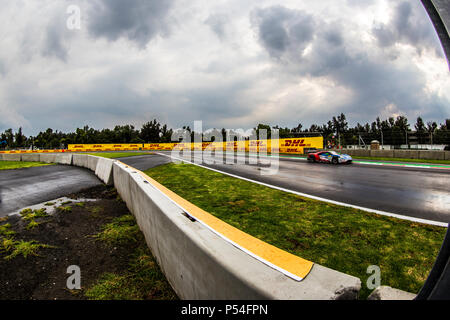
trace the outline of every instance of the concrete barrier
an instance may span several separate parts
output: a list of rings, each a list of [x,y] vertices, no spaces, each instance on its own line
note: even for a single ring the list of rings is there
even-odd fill
[[[142,177],[139,173],[120,163],[114,163],[114,181],[117,189],[130,210],[135,215],[137,222],[145,237],[147,243],[166,277],[180,298],[185,299],[314,299],[355,299],[360,289],[361,283],[359,279],[315,264],[309,275],[301,282],[296,281],[252,257],[223,239],[198,222],[189,220],[182,210]]]
[[[393,158],[416,159],[444,160],[450,160],[450,151],[424,150],[400,150],[396,149],[390,150],[376,150],[354,149],[341,149],[343,150],[332,149],[337,152],[347,154],[355,158],[362,157],[376,157]]]
[[[57,163],[56,158],[57,155],[55,154],[40,154],[40,162],[49,163]]]
[[[68,153],[64,153],[66,154],[56,154],[56,158],[55,159],[56,163],[61,164],[68,165],[72,165],[72,163],[73,155]]]
[[[94,156],[90,156],[90,154],[87,158],[87,168],[95,172],[96,170],[99,159],[101,159],[100,157]]]
[[[84,168],[88,168],[88,155],[84,154],[72,154],[72,164],[75,166],[83,167]]]
[[[370,155],[370,150],[358,149],[343,149],[339,150],[335,150],[336,152],[344,154],[347,154],[355,158],[359,156],[362,157],[369,157]]]
[[[21,161],[36,162],[40,162],[40,155],[38,154],[22,154],[21,157]]]
[[[376,289],[369,295],[368,300],[413,300],[416,296],[416,294],[415,294],[397,289],[387,286],[381,286]]]
[[[394,156],[394,150],[370,150],[370,157],[376,157],[393,158]]]
[[[8,161],[21,161],[21,156],[23,155],[19,154],[3,154],[3,160]]]
[[[117,191],[120,195],[122,199],[126,204],[131,213],[133,210],[133,203],[131,199],[131,192],[129,186],[129,180],[132,169],[125,165],[119,164],[117,162],[113,164],[113,177],[114,185]]]
[[[114,183],[113,178],[113,166],[114,160],[103,158],[99,158],[97,164],[95,171],[95,175],[102,181],[107,185],[111,185]]]
[[[418,159],[419,155],[419,151],[413,150],[396,150],[395,148],[394,153],[394,158],[398,158],[413,159]]]
[[[424,151],[422,150],[418,152],[418,158],[420,159],[439,160],[445,160],[445,153],[441,151]]]

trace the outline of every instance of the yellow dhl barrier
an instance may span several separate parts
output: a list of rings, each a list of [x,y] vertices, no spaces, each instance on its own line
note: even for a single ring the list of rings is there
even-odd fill
[[[26,153],[24,154],[33,153],[57,153],[68,152],[68,150],[66,149],[51,149],[47,150],[16,150],[0,151],[0,154],[19,154]]]
[[[138,150],[142,150],[142,145],[141,143],[137,143],[135,144],[69,144],[68,147],[68,151],[76,152],[85,151],[117,151],[134,150],[132,151]]]
[[[309,137],[307,138],[291,138],[274,140],[252,140],[228,142],[195,142],[187,143],[183,142],[177,143],[157,143],[135,144],[69,144],[68,151],[72,152],[95,151],[121,151],[128,150],[169,151],[173,150],[216,151],[231,151],[257,153],[281,153],[304,154],[304,148],[323,148],[323,137]]]

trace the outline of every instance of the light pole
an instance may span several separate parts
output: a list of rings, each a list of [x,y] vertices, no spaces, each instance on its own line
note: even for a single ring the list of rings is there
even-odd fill
[[[408,146],[408,139],[407,130],[405,130],[405,134],[406,142],[407,149],[409,149]]]
[[[340,138],[340,134],[338,131],[338,149],[340,150],[341,149]]]

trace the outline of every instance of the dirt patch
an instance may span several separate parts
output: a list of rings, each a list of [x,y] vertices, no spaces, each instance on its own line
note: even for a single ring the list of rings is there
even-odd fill
[[[0,225],[7,225],[8,235],[0,235],[0,299],[6,300],[23,299],[87,299],[85,294],[87,290],[97,284],[104,274],[113,274],[123,277],[130,277],[130,262],[136,255],[137,251],[142,252],[154,262],[142,235],[139,231],[133,241],[118,244],[102,241],[95,237],[104,230],[105,226],[123,216],[131,215],[125,204],[121,199],[114,188],[103,186],[98,186],[67,196],[71,198],[95,198],[100,200],[93,202],[85,202],[80,204],[68,203],[64,205],[65,210],[59,210],[54,214],[48,217],[36,218],[37,225],[32,229],[28,227],[29,222],[17,216],[0,221]],[[155,263],[153,272],[157,274],[159,286],[155,288],[148,287],[133,291],[133,299],[170,299],[177,298]],[[11,259],[7,259],[9,253],[2,240],[12,237],[15,241],[32,241],[51,246],[42,248],[37,251],[37,256],[29,255],[25,258],[22,254]],[[81,270],[81,290],[68,290],[66,284],[68,277],[67,268],[72,265],[78,265]],[[108,296],[106,291],[106,298],[110,299],[115,297]]]

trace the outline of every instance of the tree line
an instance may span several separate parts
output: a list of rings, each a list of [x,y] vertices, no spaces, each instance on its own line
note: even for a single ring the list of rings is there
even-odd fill
[[[374,122],[362,124],[358,123],[353,127],[349,126],[345,115],[341,113],[322,125],[313,124],[308,128],[304,128],[300,122],[295,128],[272,126],[265,124],[258,124],[253,130],[253,134],[259,137],[261,130],[267,129],[267,138],[271,138],[271,129],[277,129],[281,138],[292,138],[296,137],[322,135],[326,142],[332,141],[335,145],[339,140],[342,146],[368,144],[373,140],[377,140],[386,145],[423,144],[441,144],[450,145],[450,119],[446,119],[442,124],[432,121],[425,123],[421,117],[417,118],[415,124],[409,124],[407,118],[403,116],[393,117],[383,120],[378,117]],[[174,136],[181,140],[182,134],[189,134],[193,142],[195,138],[205,141],[214,141],[214,136],[221,136],[224,142],[229,135],[240,136],[236,131],[223,129],[214,129],[205,133],[195,132],[188,126],[174,130],[154,119],[144,124],[139,130],[132,125],[118,125],[111,129],[107,128],[99,130],[85,126],[74,131],[66,133],[49,128],[45,131],[39,133],[35,136],[26,137],[20,128],[15,132],[10,128],[0,134],[0,149],[34,148],[45,149],[51,149],[66,148],[68,144],[95,144],[118,143],[159,143],[172,142]]]

